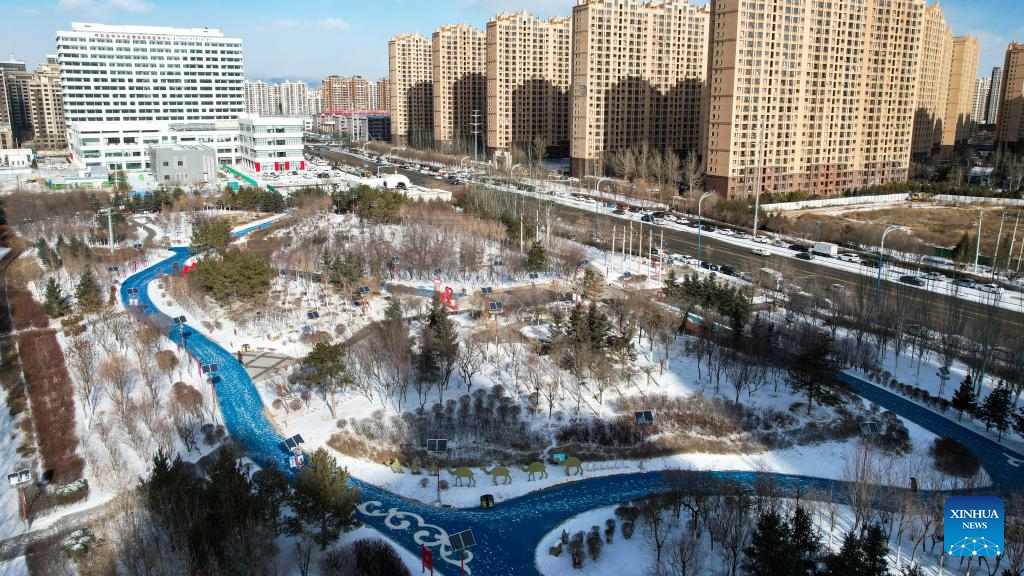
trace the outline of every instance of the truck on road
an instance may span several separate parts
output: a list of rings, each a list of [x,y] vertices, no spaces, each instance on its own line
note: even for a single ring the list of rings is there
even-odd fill
[[[839,254],[839,247],[835,244],[824,242],[816,242],[810,251],[815,254],[832,258],[837,258]]]

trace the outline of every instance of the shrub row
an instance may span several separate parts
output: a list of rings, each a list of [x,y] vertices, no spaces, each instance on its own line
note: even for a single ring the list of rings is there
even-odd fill
[[[52,482],[69,483],[81,478],[84,465],[83,459],[77,454],[78,441],[75,419],[74,392],[71,380],[67,371],[64,355],[53,330],[19,333],[18,340],[23,373],[27,383],[31,410],[43,463]]]

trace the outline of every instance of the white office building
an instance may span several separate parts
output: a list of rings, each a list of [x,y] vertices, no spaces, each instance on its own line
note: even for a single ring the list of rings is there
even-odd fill
[[[294,117],[262,117],[243,115],[238,120],[240,140],[241,169],[254,173],[283,172],[305,169],[304,148],[304,136],[303,132],[307,119]]]
[[[206,28],[181,29],[177,28],[73,23],[70,31],[57,31],[57,52],[68,132],[68,144],[73,162],[82,167],[99,166],[112,170],[145,170],[149,168],[148,146],[154,144],[202,143],[218,149],[218,160],[229,165],[237,163],[237,117],[245,111],[242,40],[226,37],[219,30]]]
[[[234,119],[245,110],[242,39],[225,37],[219,30],[206,28],[181,29],[165,27],[131,26],[73,23],[70,31],[57,32],[57,53],[64,93],[65,115],[68,123],[91,121],[210,121]]]
[[[156,121],[132,122],[77,122],[69,125],[68,140],[72,162],[82,168],[101,167],[111,171],[152,171],[149,147],[154,146],[202,144],[214,149],[218,164],[233,166],[240,164],[240,141],[238,120],[220,120],[204,122],[178,122]]]

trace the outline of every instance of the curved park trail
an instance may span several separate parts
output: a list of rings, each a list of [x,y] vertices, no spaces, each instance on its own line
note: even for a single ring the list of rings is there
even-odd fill
[[[450,549],[449,535],[471,528],[478,544],[465,554],[465,572],[476,576],[537,574],[533,553],[543,537],[561,523],[586,510],[644,497],[652,492],[667,489],[673,484],[673,473],[631,473],[575,481],[502,502],[487,510],[439,508],[406,499],[353,477],[352,481],[362,493],[357,518],[418,556],[422,545],[434,551],[435,567],[445,574],[459,574],[459,556]],[[202,365],[219,364],[218,400],[227,429],[257,463],[274,462],[283,469],[288,455],[281,437],[265,416],[264,405],[251,379],[232,353],[187,325],[183,328],[186,348]],[[843,374],[844,381],[859,395],[939,435],[953,438],[967,445],[980,458],[997,489],[1024,486],[1024,457],[921,406],[857,378]],[[749,486],[766,477],[788,493],[812,492],[844,494],[845,482],[814,477],[746,472],[690,472],[697,480],[730,479]],[[121,288],[121,297],[126,306],[132,304],[169,322],[148,296],[148,285],[192,256],[188,248],[175,248],[167,259],[126,279]],[[134,303],[129,300],[130,289],[137,289],[138,299]],[[175,341],[179,339],[178,328],[173,328]]]

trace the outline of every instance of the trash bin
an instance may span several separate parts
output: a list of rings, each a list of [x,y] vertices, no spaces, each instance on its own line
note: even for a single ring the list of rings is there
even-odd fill
[[[493,495],[489,494],[485,494],[480,497],[480,509],[488,509],[493,507],[494,503],[494,499]]]

